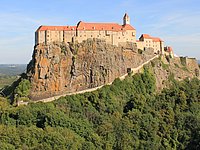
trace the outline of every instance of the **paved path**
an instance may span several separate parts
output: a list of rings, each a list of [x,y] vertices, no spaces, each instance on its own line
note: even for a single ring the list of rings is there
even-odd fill
[[[63,94],[61,95],[55,96],[48,98],[35,101],[34,102],[34,103],[39,102],[49,102],[59,99],[61,97],[63,97],[69,95],[79,94],[89,92],[91,92],[101,88],[106,85],[102,85],[97,87],[84,90],[70,93]],[[135,68],[131,68],[132,74],[133,75],[139,72],[143,67],[143,66],[147,64],[154,59],[159,57],[159,55],[156,55],[150,59],[139,66]],[[18,101],[18,105],[27,105],[28,103],[29,102],[24,102],[20,101],[19,103]],[[125,78],[128,74],[127,72],[126,74],[123,74],[125,75],[119,77],[120,80],[124,80]],[[111,85],[113,83],[111,82],[109,83],[105,84],[107,85]]]

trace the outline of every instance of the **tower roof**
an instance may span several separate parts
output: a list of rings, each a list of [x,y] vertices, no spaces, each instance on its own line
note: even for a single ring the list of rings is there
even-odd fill
[[[80,21],[77,26],[77,29],[80,30],[104,30],[115,31],[130,30],[135,30],[135,28],[134,28],[130,25],[120,25],[116,23],[88,23]]]
[[[129,17],[127,13],[126,12],[123,18],[125,18]]]

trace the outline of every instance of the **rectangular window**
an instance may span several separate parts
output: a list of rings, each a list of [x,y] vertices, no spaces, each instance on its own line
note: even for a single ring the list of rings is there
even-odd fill
[[[106,32],[106,36],[109,36],[110,35],[110,31],[106,31],[108,30],[104,31]]]

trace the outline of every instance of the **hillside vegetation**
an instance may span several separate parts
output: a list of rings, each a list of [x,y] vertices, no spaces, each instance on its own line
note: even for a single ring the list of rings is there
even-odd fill
[[[22,73],[26,70],[26,64],[0,64],[0,76],[6,76],[4,75],[10,76],[14,76],[18,75]]]
[[[19,78],[19,75],[23,73],[26,69],[26,65],[24,64],[0,64],[0,89],[5,88],[3,87],[8,86],[10,85]]]
[[[155,77],[150,69],[146,67],[143,73],[132,76],[128,76],[125,80],[121,81],[117,78],[111,86],[106,86],[94,92],[69,96],[63,97],[54,102],[48,103],[34,103],[27,106],[13,107],[5,99],[1,98],[0,105],[0,145],[1,149],[43,149],[47,150],[74,149],[81,149],[85,150],[102,149],[128,150],[137,149],[200,149],[200,80],[195,78],[191,80],[187,79],[183,81],[177,81],[170,77],[171,87],[168,89],[163,89],[160,93],[156,93]]]
[[[0,76],[0,89],[6,87],[4,86],[8,86],[11,85],[14,81],[18,79],[18,77],[16,76],[8,76],[4,75],[6,76]]]

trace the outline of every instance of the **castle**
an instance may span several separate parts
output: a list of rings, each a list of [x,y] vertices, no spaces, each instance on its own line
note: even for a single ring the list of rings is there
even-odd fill
[[[147,34],[142,34],[138,41],[137,39],[136,41],[136,29],[130,25],[130,17],[129,17],[126,12],[123,18],[123,25],[120,25],[116,23],[88,23],[81,21],[75,26],[40,26],[35,33],[35,44],[42,44],[40,43],[48,44],[52,42],[66,42],[64,43],[75,41],[79,42],[79,43],[90,38],[94,38],[103,39],[108,43],[114,45],[122,45],[123,43],[130,42],[136,43],[138,49],[145,50],[149,48],[153,49],[155,54],[156,53],[165,54],[166,52],[164,49],[164,41],[163,41],[159,38],[153,37]]]

